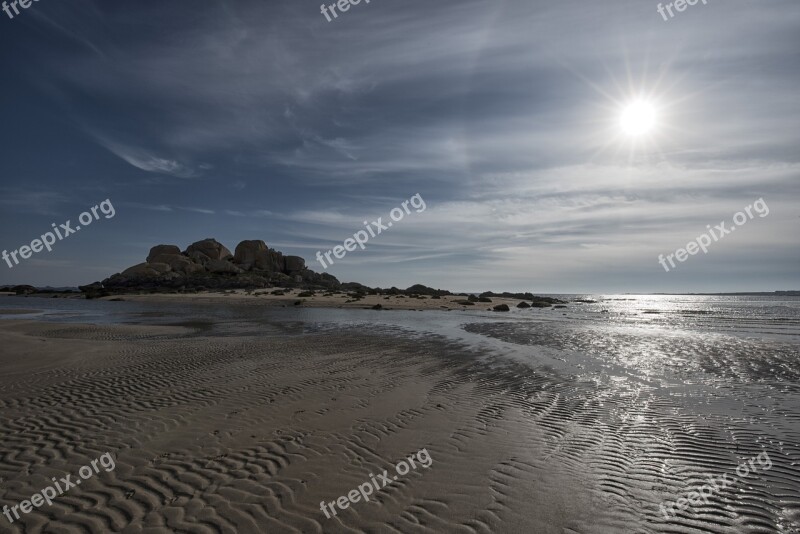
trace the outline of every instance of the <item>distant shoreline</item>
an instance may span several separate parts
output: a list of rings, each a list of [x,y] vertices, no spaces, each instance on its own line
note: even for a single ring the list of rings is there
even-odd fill
[[[573,293],[543,292],[538,294],[545,296],[571,296],[576,297],[590,295],[616,295],[671,296],[766,296],[789,297],[800,297],[800,290],[783,290],[785,291],[760,292],[756,291],[744,292],[674,293],[664,292],[649,293],[633,292],[616,293],[610,292],[587,292]],[[13,288],[24,287],[36,289],[26,293],[30,295],[46,297],[55,295],[64,298],[84,298],[84,293],[77,287],[52,287],[48,286],[40,287],[29,285],[0,285],[0,295],[15,296]],[[151,293],[120,293],[115,296],[152,295],[168,295],[172,293],[155,291]],[[478,295],[485,292],[479,291],[453,291],[450,296],[457,296]],[[196,295],[211,294],[219,292],[219,290],[210,290],[197,292]]]

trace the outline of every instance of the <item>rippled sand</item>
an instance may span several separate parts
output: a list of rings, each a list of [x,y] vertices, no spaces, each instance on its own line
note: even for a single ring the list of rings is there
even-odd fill
[[[563,358],[563,368],[517,363],[430,335],[412,339],[399,333],[343,327],[300,336],[301,327],[285,326],[265,329],[265,335],[210,335],[204,325],[189,322],[181,326],[88,326],[9,321],[0,324],[0,430],[0,505],[13,505],[108,451],[116,458],[116,470],[98,475],[12,525],[0,515],[3,532],[405,532],[524,533],[797,532],[800,521],[798,358],[796,347],[724,337],[646,335],[620,329],[502,321],[467,325],[465,330]],[[719,475],[765,450],[775,465],[711,496],[708,504],[689,508],[668,521],[659,510],[659,503],[683,496],[708,475]],[[429,469],[411,471],[367,503],[360,502],[328,520],[320,509],[320,501],[332,501],[423,447],[434,461]]]

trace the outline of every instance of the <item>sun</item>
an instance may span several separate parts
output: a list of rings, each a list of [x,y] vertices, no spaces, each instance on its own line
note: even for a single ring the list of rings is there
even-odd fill
[[[622,111],[620,118],[620,126],[623,132],[629,136],[640,136],[652,132],[656,126],[657,122],[657,110],[653,104],[644,100],[637,100],[628,104]]]

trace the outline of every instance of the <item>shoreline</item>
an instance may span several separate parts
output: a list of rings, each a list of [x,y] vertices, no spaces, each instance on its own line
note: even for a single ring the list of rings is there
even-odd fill
[[[270,288],[252,291],[238,289],[225,292],[183,293],[124,294],[107,296],[90,300],[130,302],[184,302],[213,303],[221,300],[247,305],[260,305],[272,307],[288,307],[299,306],[319,308],[335,308],[371,309],[378,304],[383,311],[400,310],[437,310],[442,311],[461,310],[493,311],[495,306],[504,304],[511,308],[517,307],[520,302],[532,302],[514,298],[491,297],[491,302],[475,302],[471,305],[457,303],[468,299],[461,295],[447,295],[436,298],[429,296],[414,297],[403,295],[366,295],[356,301],[347,292],[335,291],[331,296],[323,296],[330,291],[315,291],[313,296],[300,296],[310,290],[294,288]],[[58,298],[83,299],[82,295],[65,297],[57,293],[52,294],[12,295],[0,295],[4,296],[24,298]],[[571,302],[539,308],[545,311],[559,309],[574,304]],[[274,295],[273,291],[283,291],[284,295]],[[299,301],[303,303],[294,304]]]

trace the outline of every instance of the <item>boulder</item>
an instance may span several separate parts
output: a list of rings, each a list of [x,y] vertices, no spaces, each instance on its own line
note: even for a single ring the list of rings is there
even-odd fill
[[[530,308],[531,306],[525,302],[523,301],[516,305],[517,308],[525,309],[523,308]]]
[[[155,257],[162,255],[180,255],[181,253],[180,248],[174,245],[165,245],[161,244],[163,245],[158,245],[151,248],[146,260],[148,262],[153,262]]]
[[[171,269],[174,271],[186,274],[191,274],[197,272],[201,272],[205,270],[203,266],[193,261],[189,258],[180,254],[159,254],[152,258],[149,262],[164,263],[170,265]]]
[[[225,273],[238,274],[244,271],[229,261],[225,260],[217,259],[212,259],[204,266],[209,272],[218,274]]]
[[[283,254],[270,248],[268,256],[269,260],[267,270],[277,272],[283,272],[285,267],[285,262]]]
[[[262,270],[271,270],[272,264],[268,248],[263,240],[246,240],[239,243],[236,247],[233,262],[239,265],[242,269],[247,270],[255,269]]]
[[[302,257],[296,256],[284,256],[285,264],[285,272],[288,274],[292,274],[301,271],[306,268],[305,261]]]
[[[168,273],[172,270],[169,264],[163,263],[153,262],[148,264],[148,266],[159,274],[163,274]]]
[[[493,307],[494,312],[495,311],[502,312],[506,312],[510,311],[508,305],[504,304],[500,304]]]
[[[223,260],[232,256],[231,252],[223,245],[212,238],[208,238],[191,244],[187,249],[186,253],[190,258],[198,260],[203,263],[209,260]],[[208,258],[203,262],[203,257]]]
[[[168,272],[172,269],[168,264],[162,263],[150,263],[146,262],[138,264],[127,269],[121,273],[123,277],[134,278],[150,278],[157,277],[164,273]]]

